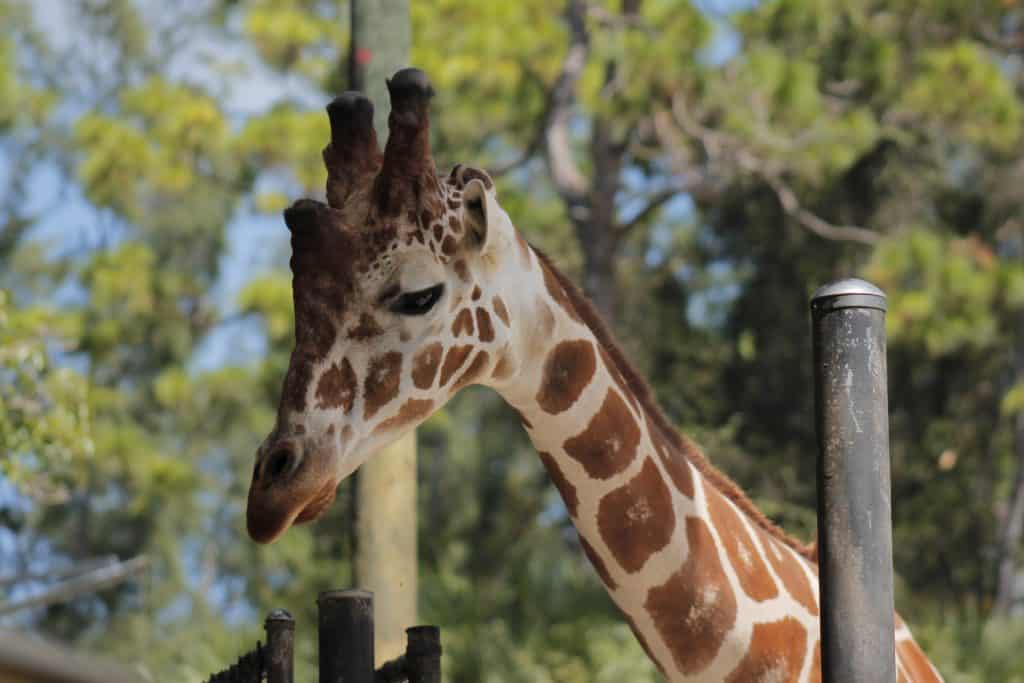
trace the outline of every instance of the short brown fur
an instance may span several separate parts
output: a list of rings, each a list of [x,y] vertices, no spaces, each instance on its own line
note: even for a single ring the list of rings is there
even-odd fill
[[[723,473],[709,463],[701,451],[688,445],[660,409],[648,384],[631,365],[592,303],[581,293],[574,283],[556,268],[546,254],[533,247],[544,268],[551,273],[561,286],[569,302],[579,317],[592,330],[600,345],[605,349],[652,422],[674,447],[676,451],[688,459],[706,480],[734,503],[755,524],[783,542],[812,563],[817,564],[816,550],[787,534],[763,514],[737,485]]]

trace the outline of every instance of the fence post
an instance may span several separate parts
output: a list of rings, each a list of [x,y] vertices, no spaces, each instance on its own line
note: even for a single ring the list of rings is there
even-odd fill
[[[849,279],[827,285],[816,292],[811,301],[815,371],[816,421],[819,449],[817,474],[822,656],[823,680],[833,683],[895,682],[895,664],[890,482],[885,327],[885,293],[863,280]]]
[[[295,622],[289,612],[283,609],[275,609],[266,617],[265,626],[267,641],[265,664],[267,672],[267,683],[293,683],[293,658]]]
[[[373,594],[362,590],[322,591],[318,596],[319,628],[318,638],[319,646],[319,683],[374,683],[374,637]]]
[[[417,626],[406,629],[407,638],[406,663],[409,683],[441,683],[441,658],[442,650],[440,636],[440,629],[436,626]]]

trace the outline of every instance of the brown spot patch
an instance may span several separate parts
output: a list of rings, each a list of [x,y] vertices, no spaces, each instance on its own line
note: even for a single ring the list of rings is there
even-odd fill
[[[453,267],[458,277],[463,281],[468,283],[470,280],[467,264],[464,260],[460,259],[454,262]]]
[[[459,389],[476,380],[486,367],[489,361],[489,354],[485,351],[480,351],[462,374],[454,384],[453,389]]]
[[[677,452],[672,443],[670,443],[660,428],[647,417],[648,434],[663,465],[676,488],[683,495],[692,499],[694,495],[693,470],[691,466],[683,454]]]
[[[482,295],[482,291],[478,285],[474,287],[474,288],[471,294],[472,301],[478,301]]]
[[[402,353],[392,351],[376,357],[371,360],[364,384],[364,390],[365,402],[364,415],[366,419],[370,419],[385,405],[394,399],[398,393],[401,377]]]
[[[485,309],[479,308],[476,311],[478,338],[483,342],[489,342],[494,340],[494,329],[489,315]]]
[[[621,567],[631,573],[640,570],[649,558],[668,544],[675,527],[675,518],[672,507],[670,492],[653,460],[647,458],[639,473],[623,486],[607,494],[600,502],[597,516],[598,526],[602,537]]]
[[[511,353],[507,347],[506,347],[499,356],[499,358],[491,377],[497,380],[503,380],[509,378],[516,370]]]
[[[450,256],[454,254],[456,250],[457,246],[457,241],[452,235],[448,235],[443,241],[441,245],[441,249],[443,254]]]
[[[734,507],[713,487],[705,487],[706,496],[711,522],[718,530],[730,562],[736,573],[743,590],[755,601],[764,601],[778,596],[778,590],[753,540]]]
[[[502,321],[506,327],[510,326],[510,320],[507,308],[499,295],[492,298],[492,305],[496,314]]]
[[[348,333],[348,337],[355,340],[366,340],[381,334],[383,330],[375,318],[367,313],[362,313],[358,322]]]
[[[941,679],[936,675],[927,658],[914,640],[902,640],[896,646],[898,656],[903,665],[909,679],[915,683],[940,683]]]
[[[459,345],[449,349],[442,364],[440,385],[445,386],[454,374],[465,361],[473,347],[468,345]]]
[[[562,446],[569,456],[580,462],[590,476],[599,479],[607,479],[624,470],[634,460],[640,438],[640,430],[622,398],[614,389],[609,389],[600,408],[592,418],[584,431],[566,440]]]
[[[565,411],[575,403],[593,376],[596,369],[596,358],[593,345],[590,341],[581,339],[560,342],[548,355],[544,364],[542,381],[536,399],[541,408],[552,415]]]
[[[542,263],[542,270],[545,283],[548,292],[552,299],[572,318],[577,321],[581,320],[567,293],[552,271],[546,265]]]
[[[794,552],[775,538],[762,531],[760,535],[761,544],[765,547],[765,554],[789,594],[809,611],[811,615],[818,615],[818,606],[808,578]]]
[[[299,413],[305,409],[307,388],[312,377],[313,362],[311,357],[296,350],[292,355],[282,388],[282,395],[281,408],[287,407]]]
[[[340,367],[336,362],[321,376],[316,389],[317,407],[321,409],[341,408],[344,414],[350,413],[356,394],[358,381],[349,360],[344,358]]]
[[[599,350],[602,360],[607,371],[616,384],[638,412],[643,412],[640,408],[635,394],[625,380],[617,364],[612,360],[604,346],[599,345]]]
[[[452,324],[452,332],[453,336],[457,337],[463,334],[472,335],[474,330],[473,315],[471,309],[465,308],[459,311]]]
[[[617,588],[617,584],[610,574],[604,561],[592,546],[580,535],[579,540],[584,553],[597,572],[601,580],[609,590],[614,590]]]
[[[517,242],[519,247],[524,269],[528,271],[532,269],[531,249],[527,241],[523,238],[521,234],[517,232],[516,234]]]
[[[374,430],[374,432],[389,431],[403,428],[424,418],[429,415],[433,405],[433,400],[410,399],[404,403],[396,415],[382,421]]]
[[[442,240],[443,234],[443,227],[439,224],[435,224],[433,227],[433,235],[435,240],[439,242]]]
[[[803,663],[807,638],[806,629],[795,619],[788,617],[778,621],[754,624],[750,645],[745,655],[736,668],[727,676],[726,683],[748,683],[758,681],[797,681]]]
[[[575,517],[577,512],[579,501],[576,489],[573,485],[566,477],[556,461],[549,453],[541,451],[539,455],[550,477],[560,494],[570,514]]]
[[[429,389],[433,384],[441,358],[443,348],[440,342],[434,342],[420,350],[413,358],[412,378],[415,386],[420,389]]]
[[[686,530],[690,552],[684,565],[662,585],[652,588],[648,593],[645,605],[653,620],[656,628],[672,653],[677,668],[684,674],[693,674],[706,668],[716,656],[727,634],[734,627],[737,611],[736,600],[720,562],[717,549],[707,525],[699,518],[686,517]]]
[[[446,203],[449,208],[453,210],[457,210],[461,206],[461,202],[455,200],[451,198],[448,198]]]

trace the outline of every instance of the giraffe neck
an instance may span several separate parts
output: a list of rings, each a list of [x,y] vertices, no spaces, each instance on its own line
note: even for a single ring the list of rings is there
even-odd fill
[[[800,555],[759,515],[731,483],[707,465],[694,447],[670,433],[645,390],[623,364],[602,327],[580,308],[588,305],[542,257],[537,257],[543,293],[527,315],[531,335],[518,374],[497,390],[517,410],[578,531],[582,548],[649,655],[672,681],[692,675],[700,680],[810,680],[817,670],[817,587],[813,565]]]

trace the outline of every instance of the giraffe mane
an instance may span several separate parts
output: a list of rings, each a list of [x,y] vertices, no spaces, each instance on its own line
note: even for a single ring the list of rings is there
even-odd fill
[[[649,416],[651,422],[675,449],[674,455],[680,455],[689,461],[708,482],[738,507],[754,524],[792,549],[810,562],[817,564],[816,544],[806,544],[787,533],[767,517],[729,477],[710,463],[699,447],[680,433],[671,423],[660,407],[649,384],[633,366],[615,339],[613,334],[594,305],[564,273],[558,269],[549,257],[539,249],[532,245],[544,267],[549,269],[565,292],[569,301],[580,318],[592,331],[625,381],[629,389]]]

